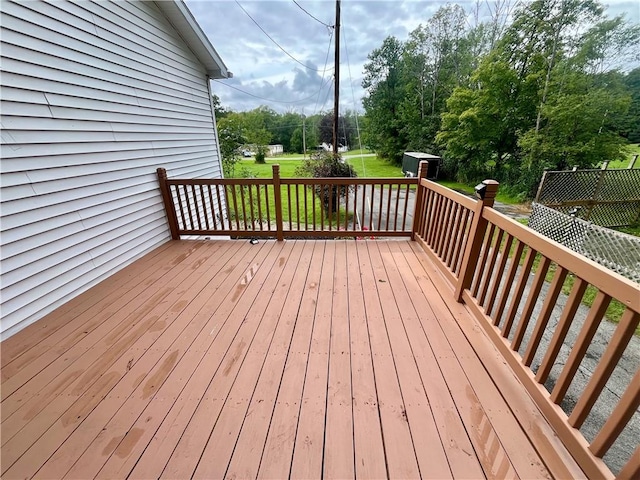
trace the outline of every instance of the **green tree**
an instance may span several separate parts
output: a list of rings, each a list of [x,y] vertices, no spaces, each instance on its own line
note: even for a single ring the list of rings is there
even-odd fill
[[[402,120],[400,114],[400,106],[404,97],[404,88],[402,78],[402,56],[403,48],[402,44],[397,38],[390,36],[384,40],[382,46],[369,54],[368,61],[365,65],[365,75],[362,84],[367,91],[367,95],[363,100],[363,104],[366,114],[367,120],[365,124],[365,143],[384,157],[399,163],[407,143],[403,130]]]
[[[525,102],[517,88],[517,74],[508,64],[493,57],[489,57],[481,65],[471,78],[476,89],[458,87],[447,101],[447,112],[442,115],[442,127],[436,139],[446,151],[444,167],[451,176],[465,182],[475,182],[485,177],[504,178],[504,173],[517,156],[517,131],[528,121],[526,109],[520,104]]]
[[[277,113],[265,106],[262,106],[248,112],[243,112],[242,115],[244,129],[244,133],[248,143],[258,146],[264,146],[269,144],[272,137],[272,133],[270,129],[275,126]]]
[[[218,120],[226,116],[229,111],[222,106],[221,103],[220,99],[216,94],[212,94],[212,102],[216,119]]]
[[[239,149],[247,142],[243,132],[243,127],[240,116],[234,113],[230,113],[219,120],[217,124],[218,130],[218,136],[222,158],[223,173],[225,178],[231,178],[235,176],[235,165],[240,160]]]
[[[298,151],[292,147],[291,142],[292,136],[295,130],[302,127],[303,121],[302,115],[294,112],[287,112],[276,117],[275,123],[271,130],[272,136],[271,141],[275,144],[282,144],[285,152]]]
[[[624,81],[631,99],[630,107],[627,114],[624,118],[622,124],[622,135],[626,137],[630,143],[640,143],[640,67],[633,70],[626,75]]]
[[[411,33],[404,47],[403,62],[404,99],[401,108],[401,114],[404,131],[410,149],[432,151],[436,151],[435,137],[440,127],[441,113],[446,109],[446,100],[457,86],[467,83],[472,71],[472,66],[466,28],[467,14],[459,5],[446,5],[438,10],[425,25],[421,25]]]
[[[441,129],[436,138],[445,150],[445,168],[459,178],[474,182],[488,175],[529,196],[533,193],[544,168],[563,168],[571,165],[592,166],[601,161],[619,157],[623,141],[619,136],[630,100],[619,73],[602,68],[605,57],[613,55],[609,44],[615,43],[618,52],[627,52],[629,45],[638,40],[637,28],[628,26],[622,19],[605,19],[601,4],[591,0],[536,0],[521,6],[515,11],[513,23],[488,57],[484,59],[472,77],[469,86],[456,89],[447,102],[447,112],[443,114]]]

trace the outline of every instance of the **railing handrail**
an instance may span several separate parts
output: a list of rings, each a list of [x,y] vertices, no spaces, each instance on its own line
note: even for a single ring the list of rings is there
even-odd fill
[[[614,271],[607,269],[586,257],[578,254],[563,245],[545,237],[531,229],[515,221],[494,209],[485,209],[482,214],[484,218],[520,240],[554,262],[571,270],[574,274],[588,282],[613,298],[617,299],[636,312],[640,312],[640,297],[638,284]]]
[[[165,171],[158,168],[158,175],[173,239],[185,234],[203,235],[211,233],[283,238],[285,234],[305,238],[357,236],[409,236],[418,242],[451,283],[455,299],[467,305],[588,477],[612,478],[612,474],[601,458],[630,419],[639,402],[638,387],[631,384],[621,397],[610,417],[591,443],[587,442],[578,429],[590,411],[623,352],[640,318],[639,285],[548,239],[491,208],[498,189],[497,182],[483,181],[484,197],[475,200],[423,178],[427,163],[422,161],[417,178],[337,178],[301,179],[279,178],[279,166],[274,166],[272,179],[229,179],[167,180]],[[596,370],[571,415],[565,415],[559,405],[572,381],[611,299],[621,300],[626,310]],[[382,228],[379,215],[377,227],[366,231],[364,222],[357,229],[353,218],[352,229],[340,229],[349,224],[349,195],[342,218],[339,207],[332,214],[331,201],[342,186],[362,186],[364,199],[367,188],[382,185],[375,207],[395,215],[393,228]],[[592,285],[600,291],[583,327],[552,393],[542,385],[548,376],[587,285]],[[537,375],[529,368],[558,297],[563,282],[569,273],[575,274],[577,283],[566,303],[552,342],[545,352],[543,363]],[[276,229],[271,226],[247,229],[247,217],[254,219],[254,195],[258,196],[256,206],[259,218],[262,204],[269,210],[269,203],[262,202],[260,190],[242,189],[250,186],[263,186],[265,196],[272,185],[274,190]],[[544,277],[552,261],[558,267],[535,322],[535,327],[523,357],[518,351],[531,320]],[[542,258],[522,312],[518,308],[527,286],[536,254]],[[405,223],[411,185],[415,185],[414,221],[409,229]],[[316,195],[328,191],[328,207],[320,205],[321,228],[316,228]],[[621,478],[632,477],[640,472],[633,456],[621,473]],[[203,216],[197,207],[199,203],[217,211],[221,218]],[[305,228],[301,229],[299,189],[303,191]],[[364,216],[366,204],[352,205],[354,216]],[[313,220],[307,219],[311,209],[307,204],[309,186],[313,205]],[[221,196],[230,194],[234,213],[231,219],[229,199],[221,202]],[[401,209],[399,200],[401,191],[407,193]],[[287,219],[283,214],[285,199],[281,197],[283,191],[286,197]],[[512,327],[516,329],[514,341],[508,340]],[[179,223],[193,225],[199,228],[180,228]],[[398,216],[403,219],[402,228],[396,228]],[[328,216],[328,230],[324,225],[322,215]],[[293,216],[291,208],[296,201],[298,209]],[[295,217],[299,229],[290,227]],[[241,214],[246,228],[239,228]],[[230,217],[226,223],[221,219],[224,214]],[[179,202],[180,212],[176,211],[175,199]],[[392,200],[393,186],[398,195]],[[384,186],[389,186],[386,199]],[[213,197],[212,185],[218,197]],[[506,314],[504,325],[499,325]],[[522,254],[526,258],[519,264]]]
[[[638,381],[640,370],[630,372],[631,380],[625,391],[621,393],[609,417],[590,443],[586,440],[579,429],[591,411],[632,338],[640,317],[640,285],[583,257],[491,208],[492,201],[468,199],[426,180],[420,180],[420,187],[424,189],[423,202],[417,206],[421,220],[416,238],[453,286],[455,299],[466,304],[529,393],[559,437],[589,478],[613,478],[613,474],[602,459],[630,419],[640,402]],[[602,355],[570,415],[565,414],[560,405],[581,364],[612,298],[620,301],[626,309],[606,346]],[[599,290],[584,324],[578,324],[579,332],[574,344],[569,345],[570,356],[559,364],[560,374],[551,393],[544,385],[557,359],[588,284]],[[640,447],[638,447],[620,473],[620,478],[632,478],[640,474]],[[564,280],[570,274],[575,275],[575,283],[565,303],[557,303]],[[544,296],[540,294],[548,269],[553,262],[558,266]],[[536,354],[543,354],[542,362],[536,375],[530,368]],[[554,308],[559,308],[562,313],[557,325],[548,325]],[[553,337],[548,346],[541,345],[542,336],[548,326]],[[532,278],[534,260],[539,254],[542,258]],[[539,312],[534,309],[538,301],[542,303]],[[459,260],[459,251],[464,251],[463,260]],[[519,353],[521,345],[526,348],[523,354]]]
[[[272,178],[228,179],[168,179],[164,169],[158,169],[158,176],[173,240],[183,235],[222,235],[260,237],[274,237],[280,240],[289,237],[318,238],[322,237],[411,236],[413,225],[407,221],[407,214],[414,211],[414,206],[408,207],[410,192],[418,182],[418,178],[392,177],[368,178],[331,177],[311,178],[281,178],[278,164],[273,164],[272,169]],[[344,197],[344,207],[340,200]]]

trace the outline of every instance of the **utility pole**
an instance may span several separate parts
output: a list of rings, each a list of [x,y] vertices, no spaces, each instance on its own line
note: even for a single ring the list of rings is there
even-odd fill
[[[304,114],[304,107],[302,112],[303,120],[303,133],[302,131],[303,137],[303,159],[306,160],[306,118]]]
[[[335,40],[335,50],[334,73],[335,82],[334,83],[334,108],[333,131],[333,151],[334,155],[338,155],[338,141],[339,105],[339,84],[340,62],[340,0],[336,0]]]

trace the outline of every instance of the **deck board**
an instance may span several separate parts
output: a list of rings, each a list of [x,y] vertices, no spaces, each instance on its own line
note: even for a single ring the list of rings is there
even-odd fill
[[[169,242],[2,343],[2,440],[1,463],[2,478],[353,478],[551,478],[581,474],[540,414],[463,305],[453,302],[448,284],[416,243],[405,241],[260,241],[256,246],[244,241],[219,240]]]

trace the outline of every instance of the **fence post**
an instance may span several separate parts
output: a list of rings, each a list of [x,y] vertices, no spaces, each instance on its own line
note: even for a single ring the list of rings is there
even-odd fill
[[[179,240],[180,238],[178,231],[177,216],[176,218],[175,206],[172,200],[169,188],[167,184],[167,173],[165,168],[157,168],[157,175],[162,196],[166,214],[171,234],[172,240]]]
[[[281,194],[280,171],[280,167],[277,163],[272,166],[273,177],[274,193],[275,212],[276,218],[276,237],[278,241],[283,241],[283,224],[282,205]]]
[[[416,234],[418,233],[422,225],[423,218],[420,215],[423,209],[422,206],[423,205],[424,191],[420,184],[422,179],[426,177],[428,170],[428,161],[421,160],[419,163],[417,179],[416,195],[415,199],[413,220],[412,225],[411,240],[415,241]]]
[[[636,162],[639,156],[638,154],[635,154],[630,161],[629,165],[628,165],[627,169],[633,169]]]
[[[604,162],[602,168],[600,169],[598,179],[594,189],[593,194],[591,198],[587,203],[586,215],[582,218],[585,220],[590,220],[591,215],[594,208],[599,202],[599,197],[602,185],[604,178],[607,173],[608,162]]]
[[[480,185],[476,186],[476,195],[479,199],[474,210],[473,220],[470,228],[459,275],[454,294],[457,302],[461,302],[464,290],[470,287],[477,265],[488,222],[484,219],[482,215],[484,208],[493,207],[495,198],[498,191],[499,183],[494,180],[484,180]]]
[[[547,170],[545,169],[537,190],[536,196],[534,202],[539,203],[539,199],[542,193],[545,182],[545,181],[547,174]]]

